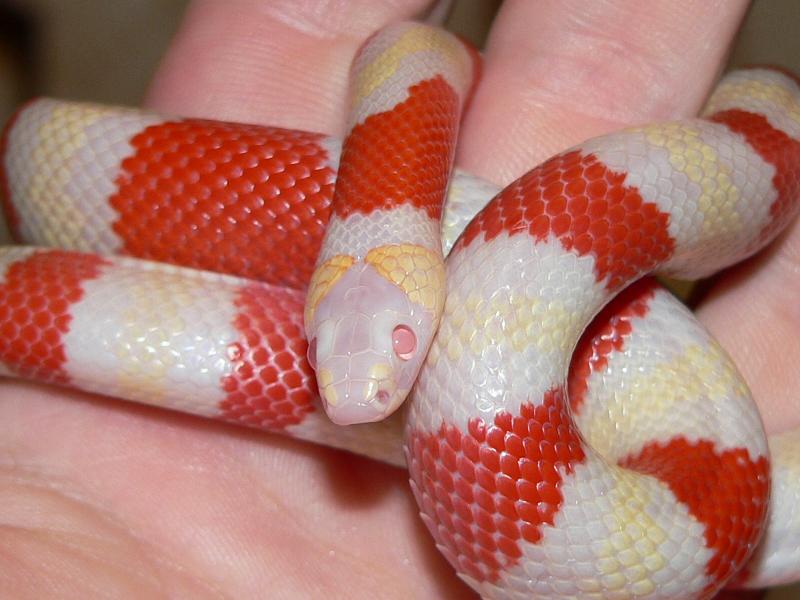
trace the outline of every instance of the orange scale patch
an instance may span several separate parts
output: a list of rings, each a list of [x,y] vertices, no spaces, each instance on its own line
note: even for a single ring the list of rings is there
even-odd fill
[[[688,442],[684,437],[676,437],[667,443],[651,442],[638,453],[620,461],[620,465],[645,474],[651,475],[664,482],[695,518],[706,526],[704,534],[707,547],[713,550],[714,555],[706,567],[706,574],[716,583],[710,584],[709,590],[727,580],[745,565],[760,538],[767,514],[770,484],[769,463],[766,456],[753,460],[745,449],[717,450],[711,441]]]
[[[455,148],[455,141],[459,120],[459,96],[442,76],[438,76],[410,87],[408,98],[389,111],[370,116],[351,130],[344,143],[334,199],[334,213],[343,219],[354,213],[368,214],[377,209],[388,210],[407,203],[425,211],[434,220],[440,219],[448,179],[451,171]]]
[[[136,153],[122,161],[116,192],[109,201],[119,216],[112,227],[123,241],[123,253],[143,258],[237,275],[269,283],[304,289],[309,282],[330,214],[335,172],[330,166],[327,152],[319,143],[325,136],[270,127],[198,120],[182,120],[147,127],[130,141]]]
[[[636,282],[624,290],[599,313],[583,333],[573,354],[568,379],[568,396],[573,414],[579,414],[588,389],[588,380],[593,373],[601,372],[606,368],[609,356],[613,353],[623,352],[626,337],[632,332],[632,319],[644,317],[649,312],[649,304],[659,286],[656,280],[651,278],[645,278]]]
[[[241,338],[228,347],[228,358],[233,364],[232,373],[223,378],[221,384],[227,396],[220,404],[221,418],[233,422],[271,431],[282,431],[288,426],[302,422],[306,415],[314,410],[316,384],[313,373],[306,359],[307,348],[302,321],[302,300],[299,295],[288,290],[254,284],[241,288],[235,300],[238,311],[233,323]]]
[[[64,368],[67,360],[62,338],[69,330],[72,319],[70,312],[71,306],[83,298],[83,283],[100,275],[101,267],[108,264],[103,258],[93,255],[54,250],[37,252],[8,266],[5,275],[5,280],[0,286],[0,361],[21,377],[62,384],[69,383],[69,377]]]
[[[521,542],[536,543],[540,541],[544,524],[552,525],[562,502],[560,469],[571,474],[575,465],[585,459],[579,436],[567,416],[562,390],[549,391],[540,406],[523,405],[518,416],[502,413],[496,416],[493,425],[476,418],[470,421],[467,434],[445,423],[436,434],[412,432],[408,439],[407,452],[410,473],[422,512],[431,527],[431,533],[457,568],[479,581],[497,581],[501,571],[516,565],[522,556]]]
[[[770,239],[779,231],[795,216],[800,205],[800,154],[800,143],[782,131],[773,127],[763,115],[740,110],[733,109],[719,112],[711,116],[709,120],[726,125],[731,130],[741,135],[760,157],[776,169],[772,181],[777,193],[777,198],[770,207],[771,220],[764,228],[761,233],[762,240]]]
[[[656,267],[672,255],[674,243],[668,232],[669,215],[659,211],[655,204],[645,202],[635,188],[624,185],[626,174],[611,171],[593,155],[584,155],[576,150],[552,158],[505,188],[469,225],[462,236],[458,246],[466,246],[480,236],[488,242],[503,232],[514,235],[526,232],[540,242],[550,235],[557,237],[566,251],[594,257],[597,281],[606,280],[606,287],[613,291]]]

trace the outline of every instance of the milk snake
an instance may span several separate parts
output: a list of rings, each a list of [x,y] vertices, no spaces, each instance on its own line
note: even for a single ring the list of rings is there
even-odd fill
[[[415,232],[408,223],[439,216],[429,205],[394,203],[424,178],[401,171],[411,162],[440,184],[452,167],[452,141],[432,143],[408,123],[427,122],[434,87],[435,114],[445,113],[448,139],[453,140],[469,83],[470,55],[458,41],[424,26],[401,23],[374,36],[358,56],[377,103],[353,117],[350,130],[368,137],[381,130],[379,153],[368,142],[339,161],[340,143],[326,136],[269,127],[166,117],[150,113],[41,99],[24,106],[6,129],[2,142],[3,204],[17,240],[41,246],[5,248],[0,296],[0,356],[5,374],[70,386],[275,431],[351,450],[395,464],[407,464],[422,516],[441,550],[467,582],[487,598],[583,597],[712,597],[727,581],[768,586],[796,578],[800,559],[800,431],[786,433],[767,442],[749,392],[726,355],[673,297],[644,275],[654,271],[685,278],[703,277],[742,259],[769,243],[797,212],[800,177],[800,87],[794,77],[772,69],[739,70],[722,79],[700,119],[634,128],[585,142],[550,159],[501,191],[472,219],[497,189],[461,173],[449,185],[450,204],[444,213],[445,251],[462,228],[444,267],[440,325],[404,411],[360,430],[332,425],[320,410],[304,332],[303,309],[313,267],[334,264],[334,276],[316,276],[311,289],[332,287],[354,263],[364,264],[423,305],[434,245],[417,252],[415,237],[382,239],[377,262],[363,246],[350,261],[335,260],[346,242],[319,255],[328,221],[353,238],[366,230]],[[358,206],[332,207],[337,169],[355,177],[383,161],[396,168],[393,188]],[[406,227],[386,226],[388,213],[399,211]],[[766,538],[750,560],[768,518]],[[391,344],[379,353],[394,360]]]

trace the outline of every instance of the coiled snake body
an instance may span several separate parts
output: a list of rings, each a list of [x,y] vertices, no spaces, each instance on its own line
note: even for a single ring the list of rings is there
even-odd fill
[[[648,278],[627,289],[597,317],[580,343],[580,335],[605,304],[628,284],[653,271],[688,278],[704,276],[750,255],[773,239],[797,212],[800,180],[800,87],[794,78],[767,68],[731,73],[720,83],[702,118],[638,128],[597,138],[554,157],[501,191],[472,219],[497,189],[460,173],[451,182],[443,223],[445,251],[463,228],[446,262],[440,324],[403,414],[358,430],[332,425],[320,410],[302,322],[307,289],[330,214],[338,161],[339,143],[325,136],[258,126],[170,118],[129,110],[37,99],[22,109],[3,134],[3,203],[17,239],[42,247],[3,248],[0,290],[0,359],[7,374],[67,385],[310,439],[409,467],[413,492],[437,545],[467,582],[487,598],[673,598],[710,597],[731,578],[758,587],[797,578],[800,559],[800,431],[783,433],[767,442],[749,391],[726,355],[676,300]],[[373,38],[362,69],[402,87],[398,102],[369,116],[389,115],[414,95],[415,84],[437,78],[430,54],[464,52],[457,43],[423,26],[399,24]],[[355,256],[424,306],[434,245],[421,252],[392,237],[375,260]],[[327,274],[312,281],[317,300],[347,271],[330,251],[319,262]],[[368,230],[373,206],[336,212],[340,231]],[[408,218],[419,220],[419,211],[393,206]],[[371,160],[346,151],[343,161]],[[422,151],[442,151],[427,141]],[[379,399],[377,382],[367,397]]]

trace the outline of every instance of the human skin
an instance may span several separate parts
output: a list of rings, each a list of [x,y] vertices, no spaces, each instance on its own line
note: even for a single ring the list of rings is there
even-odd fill
[[[471,594],[438,553],[419,519],[403,472],[350,455],[279,437],[83,394],[8,380],[0,386],[0,598],[342,598],[471,598]],[[464,169],[503,185],[553,153],[586,138],[628,125],[691,115],[698,110],[713,83],[747,5],[740,0],[655,1],[651,2],[556,0],[506,0],[496,20],[486,48],[484,77],[465,120],[458,163]],[[170,113],[268,124],[342,134],[349,59],[367,35],[388,22],[417,15],[427,7],[422,0],[228,0],[195,0],[158,72],[146,101],[149,107]],[[797,403],[800,315],[800,228],[796,224],[766,254],[721,276],[699,308],[699,315],[735,359],[754,392],[770,433],[800,425]]]

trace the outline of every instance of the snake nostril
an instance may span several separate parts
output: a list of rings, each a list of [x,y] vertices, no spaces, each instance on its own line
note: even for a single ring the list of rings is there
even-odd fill
[[[376,396],[376,399],[379,405],[384,406],[389,402],[390,396],[389,392],[385,390],[379,390]]]
[[[316,370],[316,358],[317,342],[317,338],[315,337],[308,343],[307,355],[307,359],[309,364],[313,370]]]
[[[398,357],[404,360],[409,360],[413,355],[417,345],[417,339],[412,329],[405,325],[399,325],[393,330],[392,337],[392,342],[394,350]]]

